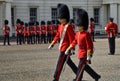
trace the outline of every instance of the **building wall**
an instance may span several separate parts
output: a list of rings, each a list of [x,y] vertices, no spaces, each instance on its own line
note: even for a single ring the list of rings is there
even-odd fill
[[[37,20],[39,21],[43,20],[48,21],[46,20],[51,20],[51,8],[56,8],[58,3],[62,3],[67,4],[70,10],[70,17],[73,18],[73,8],[82,8],[86,10],[87,12],[88,10],[89,17],[94,17],[94,8],[100,8],[100,23],[96,28],[97,31],[101,31],[101,29],[104,33],[105,32],[104,29],[105,25],[109,22],[108,21],[109,16],[113,13],[110,11],[110,4],[115,3],[117,3],[117,12],[118,10],[117,14],[118,18],[116,19],[119,26],[120,26],[120,18],[119,20],[120,16],[120,1],[118,0],[113,0],[115,1],[111,0],[13,0],[12,4],[12,8],[14,8],[15,17],[14,17],[16,22],[17,17],[18,18],[19,18],[24,21],[27,22],[29,21],[29,13],[30,15],[29,10],[31,8],[37,8]],[[3,4],[2,7],[0,3],[0,13],[3,13],[1,14],[0,15],[0,25],[3,22],[4,18],[4,16],[3,16],[5,12],[4,11]],[[13,32],[15,32],[14,27],[13,28]],[[110,14],[109,14],[110,12],[112,13]],[[0,33],[1,35],[1,30]]]
[[[0,3],[0,35],[4,34],[3,33],[2,29],[3,31],[3,29],[5,17],[5,13],[4,15],[5,11],[4,12],[5,8],[5,3]]]

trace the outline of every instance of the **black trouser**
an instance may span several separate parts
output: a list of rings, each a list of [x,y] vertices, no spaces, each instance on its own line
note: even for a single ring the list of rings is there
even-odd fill
[[[17,44],[20,44],[21,46],[22,42],[22,35],[21,34],[17,34]]]
[[[109,44],[110,53],[113,54],[115,53],[115,37],[110,37],[112,38],[108,38]]]
[[[46,43],[46,35],[45,34],[41,34],[41,43],[44,43],[42,42]]]
[[[76,81],[82,81],[83,73],[85,71],[94,79],[96,79],[100,76],[87,64],[86,63],[86,58],[84,59],[80,59],[78,67],[78,69],[76,77]]]
[[[94,32],[92,32],[91,35],[93,41],[95,41],[94,38]]]
[[[38,33],[36,36],[36,45],[38,43],[39,45],[40,41],[40,37]]]
[[[4,35],[4,45],[6,45],[6,40],[9,46],[10,44],[9,39],[9,35]]]
[[[51,34],[48,34],[47,37],[48,44],[49,43],[53,42],[52,41],[51,36]]]
[[[59,81],[59,79],[62,69],[67,57],[68,56],[63,53],[65,52],[61,52],[61,53],[58,60],[56,68],[54,75],[54,79],[57,81]],[[69,56],[67,63],[74,73],[77,74],[77,67],[73,62]]]

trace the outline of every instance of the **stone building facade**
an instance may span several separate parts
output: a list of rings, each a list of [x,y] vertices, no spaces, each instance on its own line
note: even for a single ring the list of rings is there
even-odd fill
[[[77,8],[82,8],[86,10],[88,12],[89,16],[95,18],[96,28],[96,33],[100,33],[101,34],[105,33],[105,29],[104,31],[105,26],[109,21],[109,17],[113,17],[114,18],[114,22],[116,22],[120,28],[120,0],[0,0],[0,35],[3,35],[2,29],[3,27],[4,20],[7,19],[9,20],[9,24],[11,27],[11,36],[15,33],[15,29],[14,26],[17,19],[18,18],[24,21],[24,22],[28,22],[32,19],[36,20],[40,22],[42,20],[48,21],[49,20],[57,19],[57,12],[56,8],[58,3],[62,3],[67,4],[70,10],[70,18],[73,19],[74,17],[74,13]],[[120,30],[119,31],[120,33]]]

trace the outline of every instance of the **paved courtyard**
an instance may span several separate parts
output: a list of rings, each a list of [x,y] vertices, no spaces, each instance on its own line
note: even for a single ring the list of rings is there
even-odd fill
[[[15,42],[13,42],[12,41],[11,46],[3,46],[1,42],[0,45],[0,81],[52,81],[54,72],[56,65],[57,60],[59,55],[58,48],[58,43],[52,50],[48,50],[47,48],[49,44],[30,45],[21,45],[23,46],[18,45],[17,46]],[[114,55],[108,55],[108,40],[106,39],[96,39],[96,42],[94,42],[95,50],[94,57],[93,55],[91,67],[99,74],[101,75],[101,79],[98,81],[120,81],[120,39],[118,38],[117,37],[116,44],[116,54]],[[64,72],[62,72],[60,79],[60,81],[72,81],[75,77],[74,73],[71,70],[67,65],[66,68]],[[84,74],[83,80],[86,81],[94,81],[85,71]],[[76,50],[76,55],[71,56],[71,57],[77,66],[78,63],[77,54],[77,47]]]

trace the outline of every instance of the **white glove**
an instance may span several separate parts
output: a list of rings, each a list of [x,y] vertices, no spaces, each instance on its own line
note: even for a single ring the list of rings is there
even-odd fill
[[[68,49],[67,51],[66,49],[65,54],[66,55],[70,54]]]
[[[93,57],[90,56],[88,57],[87,58],[87,63],[90,64],[91,64],[91,58]]]
[[[53,45],[49,45],[48,49],[52,49],[53,47]]]
[[[71,50],[71,54],[75,55],[73,54],[75,54],[75,50]]]

